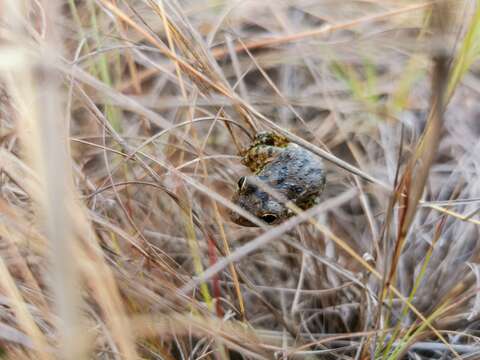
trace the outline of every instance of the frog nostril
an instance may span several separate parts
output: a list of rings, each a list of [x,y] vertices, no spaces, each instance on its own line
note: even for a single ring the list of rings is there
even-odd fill
[[[276,221],[277,217],[276,215],[272,214],[265,214],[261,216],[262,220],[269,224],[271,224]]]

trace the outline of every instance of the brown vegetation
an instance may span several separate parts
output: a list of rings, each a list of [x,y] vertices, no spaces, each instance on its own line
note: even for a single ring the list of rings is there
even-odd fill
[[[480,219],[480,67],[480,2],[472,0],[402,1],[349,1],[82,0],[6,0],[0,3],[2,55],[0,59],[0,352],[9,359],[239,359],[304,358],[333,359],[480,359],[479,233]],[[249,172],[240,162],[240,152],[260,129],[274,131],[324,158],[329,173],[322,203],[274,227],[243,228],[231,222],[228,213],[240,209],[230,201],[239,177]]]

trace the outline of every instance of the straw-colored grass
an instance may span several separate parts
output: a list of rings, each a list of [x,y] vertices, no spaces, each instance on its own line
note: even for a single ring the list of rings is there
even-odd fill
[[[480,128],[479,115],[480,0],[394,1],[320,1],[100,0],[7,0],[1,3],[0,116],[0,356],[10,359],[304,359],[480,359],[479,325]],[[291,205],[294,216],[276,226],[268,226],[230,201],[239,177],[250,171],[240,163],[243,150],[259,130],[274,131],[325,159],[327,185],[321,204],[305,211]],[[232,223],[228,212],[235,210],[259,226],[247,228]]]

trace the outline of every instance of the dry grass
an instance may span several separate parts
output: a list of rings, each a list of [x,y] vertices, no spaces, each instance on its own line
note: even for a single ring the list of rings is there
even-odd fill
[[[0,117],[0,352],[8,359],[243,359],[300,358],[337,359],[480,359],[480,255],[479,242],[480,210],[480,67],[480,2],[472,0],[432,1],[349,1],[77,0],[6,0],[1,2]],[[244,212],[259,228],[243,228],[230,222],[228,211],[243,211],[230,201],[238,178],[249,171],[240,164],[240,153],[258,130],[273,130],[326,159],[328,182],[321,204],[271,228]]]

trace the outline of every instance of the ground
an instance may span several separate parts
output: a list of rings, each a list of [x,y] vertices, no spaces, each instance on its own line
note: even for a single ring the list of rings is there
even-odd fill
[[[1,349],[8,359],[53,358],[52,349],[68,359],[191,359],[210,358],[427,359],[474,358],[478,356],[480,181],[480,69],[478,65],[480,31],[480,4],[475,1],[217,1],[210,0],[178,1],[51,0],[47,1],[4,2],[0,68],[0,227]],[[328,174],[321,204],[275,227],[244,228],[230,221],[231,198],[239,178],[250,173],[240,156],[257,131],[274,131],[324,158]]]

